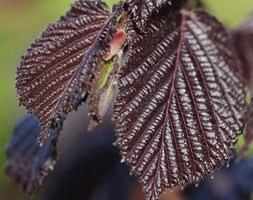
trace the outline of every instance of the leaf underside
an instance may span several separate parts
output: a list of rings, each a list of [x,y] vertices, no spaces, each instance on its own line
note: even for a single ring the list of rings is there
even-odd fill
[[[191,182],[198,183],[203,176],[211,173],[229,160],[234,151],[234,145],[242,128],[242,112],[245,108],[245,95],[244,86],[240,78],[234,70],[237,66],[228,36],[222,25],[213,17],[201,9],[197,9],[191,12],[183,10],[179,12],[171,12],[151,19],[144,33],[140,34],[134,27],[134,22],[129,20],[127,28],[129,50],[126,61],[120,69],[118,85],[119,91],[114,108],[114,118],[117,123],[116,129],[117,139],[115,143],[121,150],[122,160],[130,165],[132,173],[142,182],[148,200],[157,200],[164,189],[178,186],[182,187]]]
[[[138,28],[143,29],[143,28],[151,15],[155,12],[157,12],[165,3],[170,4],[171,4],[172,0],[158,0],[160,1],[154,0],[126,0],[127,9],[131,14],[133,17],[134,21],[135,21]]]
[[[113,14],[111,14],[107,6],[100,1],[86,1],[80,0],[73,4],[70,11],[57,22],[48,26],[46,30],[41,35],[31,46],[23,57],[17,73],[17,82],[16,86],[18,91],[20,102],[23,105],[33,114],[37,117],[41,124],[42,128],[38,138],[41,145],[54,129],[61,126],[66,114],[75,109],[86,99],[87,95],[90,91],[90,84],[93,78],[94,72],[98,69],[102,58],[110,49],[110,42],[116,28],[117,22],[118,11]]]
[[[57,154],[56,143],[59,135],[60,129],[54,131],[49,138],[42,147],[38,146],[36,141],[40,130],[40,126],[37,120],[33,116],[29,116],[20,122],[15,128],[13,136],[8,145],[6,151],[8,161],[7,165],[5,169],[6,173],[16,182],[18,186],[29,195],[32,195],[37,186],[41,184],[43,180],[47,175],[49,171],[53,169],[56,162]]]

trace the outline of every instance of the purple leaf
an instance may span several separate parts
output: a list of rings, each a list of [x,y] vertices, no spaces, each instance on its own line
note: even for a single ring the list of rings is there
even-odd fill
[[[143,29],[143,28],[146,24],[146,23],[149,18],[154,12],[160,10],[158,9],[162,7],[162,5],[166,4],[171,4],[172,0],[158,0],[160,1],[152,0],[126,0],[127,10],[132,14],[134,21],[135,21],[138,28]]]
[[[245,121],[246,127],[244,135],[244,143],[241,149],[240,150],[238,157],[238,160],[241,160],[249,150],[251,144],[253,140],[253,99],[252,97],[250,104],[249,104],[246,112],[245,113],[244,119]]]
[[[234,30],[233,31],[233,38],[236,49],[242,65],[242,74],[247,85],[250,90],[251,94],[253,94],[253,44],[253,15],[247,18],[241,25]]]
[[[121,150],[122,160],[130,165],[132,173],[139,179],[143,185],[148,200],[157,200],[165,188],[183,187],[188,183],[193,182],[197,183],[206,175],[212,173],[230,159],[234,152],[234,145],[242,129],[242,114],[245,107],[245,96],[244,85],[235,71],[238,63],[234,54],[230,38],[222,25],[213,17],[201,9],[197,9],[191,12],[185,10],[166,13],[152,18],[144,32],[140,34],[134,27],[134,22],[129,20],[127,30],[129,51],[126,56],[126,60],[119,72],[119,91],[114,108],[114,118],[117,123],[116,129],[117,139],[115,143]]]
[[[239,57],[241,62],[241,69],[244,80],[245,81],[250,93],[252,99],[253,91],[253,38],[253,15],[251,15],[238,27],[232,32],[233,34],[233,40]],[[247,112],[245,114],[246,129],[245,130],[245,143],[241,150],[239,155],[239,159],[243,157],[248,151],[251,143],[252,143],[253,139],[253,100],[251,100],[251,102],[248,106]]]
[[[77,108],[81,102],[85,100],[90,90],[90,84],[98,68],[102,58],[110,49],[110,43],[113,35],[116,31],[117,17],[120,13],[119,7],[112,15],[109,11],[108,7],[100,1],[88,1],[80,0],[73,4],[70,11],[57,22],[48,26],[46,30],[41,35],[31,46],[23,57],[17,73],[17,82],[16,86],[19,94],[20,104],[24,105],[29,111],[37,117],[41,124],[42,128],[39,138],[41,145],[56,127],[60,127],[67,113]]]

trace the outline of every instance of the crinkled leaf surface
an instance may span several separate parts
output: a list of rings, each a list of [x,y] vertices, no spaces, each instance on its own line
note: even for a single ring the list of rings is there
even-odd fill
[[[172,12],[153,18],[143,34],[137,32],[132,21],[128,22],[127,32],[128,36],[129,50],[125,64],[120,68],[119,77],[119,90],[114,109],[114,118],[117,122],[116,130],[117,138],[116,145],[120,148],[123,159],[130,166],[132,171],[138,178],[143,185],[149,200],[154,200],[159,198],[161,192],[166,188],[172,188],[178,186],[183,186],[191,182],[198,183],[203,176],[211,173],[229,159],[234,151],[234,145],[242,128],[242,112],[245,106],[245,95],[244,86],[239,77],[234,71],[237,67],[237,62],[232,51],[231,43],[223,26],[213,17],[201,9],[190,11]]]
[[[69,112],[78,107],[82,100],[84,100],[90,90],[90,83],[97,68],[104,54],[108,52],[112,36],[115,32],[117,21],[117,16],[119,13],[119,8],[115,13],[110,14],[108,7],[103,3],[99,1],[90,1],[80,0],[73,4],[71,10],[57,22],[48,26],[47,28],[31,47],[23,57],[17,73],[17,88],[21,104],[27,107],[30,112],[36,115],[42,125],[42,129],[39,138],[41,144],[50,134],[55,127],[60,127],[65,116]]]
[[[237,28],[233,31],[233,38],[236,49],[242,65],[242,69],[244,80],[246,81],[247,85],[250,90],[251,94],[253,94],[253,44],[253,15],[251,15]]]
[[[126,0],[127,10],[132,14],[133,18],[136,23],[137,26],[142,29],[145,25],[147,21],[152,14],[153,13],[159,9],[162,5],[166,3],[171,4],[172,0]]]
[[[17,124],[15,128],[13,136],[10,141],[7,147],[6,151],[8,162],[5,171],[21,188],[24,191],[28,194],[31,195],[39,184],[41,184],[43,179],[54,166],[56,161],[57,155],[56,143],[59,135],[59,129],[54,131],[49,138],[43,145],[42,147],[39,147],[37,143],[37,138],[40,131],[40,126],[37,120],[32,116],[28,116]]]

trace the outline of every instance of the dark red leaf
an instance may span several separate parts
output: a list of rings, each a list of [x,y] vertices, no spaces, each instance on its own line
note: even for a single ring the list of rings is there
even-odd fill
[[[5,171],[21,188],[24,191],[29,195],[33,193],[37,186],[41,184],[43,180],[47,175],[49,171],[53,170],[54,166],[56,162],[57,154],[56,142],[57,142],[60,130],[59,129],[54,131],[49,138],[42,147],[39,147],[37,143],[37,138],[40,131],[40,127],[38,122],[33,116],[29,116],[20,122],[15,128],[13,136],[10,141],[6,150],[8,161]]]
[[[246,125],[246,127],[244,135],[244,144],[242,148],[241,148],[238,156],[238,160],[239,160],[245,156],[245,155],[248,151],[253,140],[253,98],[252,98],[244,117]]]
[[[245,81],[250,93],[252,98],[253,92],[253,15],[250,15],[240,26],[233,30],[233,40],[239,57],[241,62],[241,69],[244,80]],[[245,118],[246,125],[245,134],[245,143],[241,150],[239,157],[239,159],[243,157],[248,151],[250,145],[253,140],[253,100],[251,100],[251,102],[248,106],[247,113],[246,111]]]
[[[72,7],[70,11],[57,22],[48,26],[47,28],[31,47],[23,57],[17,73],[17,86],[20,102],[23,105],[33,114],[38,118],[42,126],[41,132],[39,136],[39,142],[42,143],[49,136],[53,129],[61,125],[67,113],[77,108],[80,104],[87,96],[90,91],[90,84],[95,72],[98,68],[102,58],[110,49],[110,44],[112,36],[115,32],[117,23],[117,17],[120,13],[118,8],[112,15],[109,11],[108,7],[100,1],[90,1],[78,0]]]
[[[116,132],[117,136],[116,144],[121,150],[122,160],[131,166],[131,170],[138,178],[142,184],[149,200],[157,200],[164,188],[182,187],[191,182],[198,183],[203,176],[211,173],[229,160],[234,151],[234,145],[242,129],[242,114],[245,107],[245,96],[244,85],[235,71],[238,63],[232,49],[231,41],[222,25],[213,17],[201,9],[190,12],[186,11],[172,12],[152,18],[144,33],[135,32],[134,22],[130,21],[127,28],[129,51],[124,65],[120,68],[119,81],[119,92],[114,109],[114,118],[117,122]]]
[[[134,21],[135,21],[138,28],[143,29],[146,23],[149,18],[154,12],[159,10],[163,4],[168,3],[166,4],[171,4],[172,0],[158,0],[160,1],[152,0],[126,0],[127,10],[132,14]]]
[[[240,59],[242,66],[242,73],[247,85],[250,90],[251,94],[253,94],[253,44],[253,15],[247,18],[239,27],[234,30],[233,31],[233,35],[234,43]]]

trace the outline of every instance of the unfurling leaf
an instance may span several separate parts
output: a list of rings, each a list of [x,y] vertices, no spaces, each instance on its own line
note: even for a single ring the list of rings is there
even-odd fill
[[[131,13],[136,24],[138,28],[143,29],[143,28],[146,24],[146,23],[149,18],[153,13],[158,11],[161,6],[167,3],[167,4],[171,4],[172,0],[158,0],[160,1],[152,0],[126,0],[127,10]]]
[[[111,39],[116,30],[117,18],[120,13],[119,7],[112,15],[109,11],[108,7],[100,1],[90,1],[78,0],[72,7],[70,11],[57,22],[49,26],[35,42],[23,57],[22,61],[18,69],[17,80],[17,86],[20,102],[23,105],[33,114],[38,118],[42,126],[41,132],[39,135],[39,141],[41,145],[54,129],[61,126],[66,114],[78,107],[83,100],[85,100],[90,90],[90,84],[103,56],[110,50],[110,45]]]
[[[114,35],[110,44],[110,51],[104,55],[103,59],[106,61],[110,60],[113,57],[118,53],[124,44],[126,40],[126,36],[125,32],[121,29],[117,29],[116,33]]]
[[[126,33],[122,30],[118,30],[114,35],[110,44],[110,51],[104,55],[103,60],[105,61],[101,68],[97,70],[94,75],[94,78],[91,84],[91,90],[89,104],[89,114],[92,119],[89,125],[88,130],[90,131],[94,129],[97,125],[97,124],[102,122],[103,117],[105,114],[111,102],[113,96],[113,92],[116,85],[117,78],[118,72],[118,53],[121,48],[125,42],[126,38]],[[116,59],[111,60],[114,56]]]
[[[95,77],[92,83],[91,90],[89,105],[89,114],[92,118],[88,128],[89,131],[93,130],[97,125],[97,124],[101,122],[111,102],[113,96],[113,92],[116,85],[117,78],[118,72],[118,58],[116,58],[114,63],[110,62],[105,64],[96,72]]]
[[[253,15],[247,18],[239,27],[234,30],[233,31],[233,38],[235,46],[241,62],[242,66],[242,73],[247,85],[250,90],[251,94],[253,94]]]
[[[24,191],[29,195],[33,193],[37,186],[41,184],[45,176],[47,176],[48,172],[53,169],[56,161],[57,156],[57,152],[56,143],[59,135],[60,129],[54,131],[49,138],[43,145],[42,147],[39,147],[36,141],[40,130],[40,126],[37,120],[33,116],[29,116],[23,120],[15,127],[14,134],[12,138],[7,147],[6,151],[8,162],[6,168],[6,172],[21,188]]]
[[[149,200],[156,200],[165,188],[182,187],[191,182],[198,183],[203,176],[211,173],[229,160],[234,151],[234,145],[242,129],[242,114],[245,107],[245,96],[244,85],[235,71],[238,63],[234,55],[230,39],[222,25],[213,17],[201,9],[197,9],[191,12],[185,11],[168,13],[152,18],[144,32],[140,34],[134,27],[134,22],[129,20],[127,30],[129,51],[125,62],[119,72],[119,91],[114,108],[114,118],[117,123],[116,131],[117,139],[115,143],[121,150],[122,160],[131,166],[131,171],[135,174],[143,185]]]

